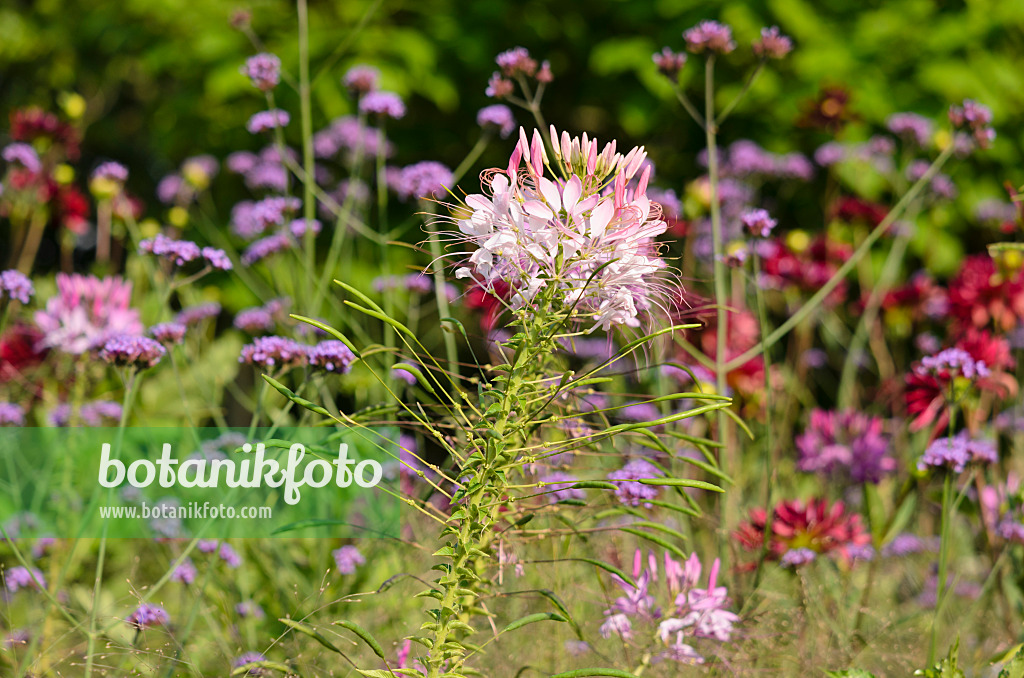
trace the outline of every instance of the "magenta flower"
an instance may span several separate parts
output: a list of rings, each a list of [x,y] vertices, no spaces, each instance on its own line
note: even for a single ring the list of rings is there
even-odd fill
[[[275,233],[252,243],[243,253],[241,257],[242,263],[247,266],[257,262],[279,252],[292,248],[292,240],[284,233]]]
[[[128,169],[119,163],[110,161],[99,164],[92,174],[90,179],[109,182],[117,184],[124,184],[128,178]]]
[[[173,322],[156,324],[149,329],[149,334],[162,344],[169,345],[179,344],[183,341],[187,328],[184,324]]]
[[[249,58],[240,71],[247,76],[255,87],[263,91],[268,91],[274,89],[280,81],[281,61],[276,55],[268,53],[261,53]]]
[[[243,347],[238,361],[263,368],[286,367],[293,367],[305,365],[308,359],[308,352],[307,347],[291,339],[278,336],[269,336],[265,337],[256,337],[252,343]]]
[[[340,573],[346,575],[354,574],[358,566],[366,563],[366,559],[360,552],[356,546],[350,545],[346,545],[332,552],[335,563]]]
[[[8,569],[3,575],[6,587],[9,592],[14,593],[22,589],[37,589],[46,587],[46,582],[43,575],[38,569],[32,568],[31,570],[22,566],[19,566]]]
[[[232,660],[232,668],[237,669],[256,663],[267,661],[267,657],[261,653],[257,652],[247,652]],[[245,671],[243,675],[252,676],[265,676],[270,675],[270,671],[264,667],[254,666]]]
[[[246,127],[251,134],[257,134],[277,128],[282,128],[288,125],[290,121],[290,117],[286,110],[274,109],[273,110],[261,111],[254,114],[249,120]]]
[[[961,473],[968,464],[973,462],[984,463],[996,463],[998,459],[998,452],[993,442],[988,440],[971,438],[967,431],[962,431],[951,438],[941,438],[932,442],[917,463],[918,470],[923,471],[930,467],[945,468],[951,469],[955,473]]]
[[[0,299],[1,301],[5,292],[8,298],[17,300],[24,304],[29,303],[31,297],[34,293],[34,287],[30,279],[19,271],[13,269],[0,272]]]
[[[795,444],[800,456],[797,466],[800,471],[821,473],[827,475],[842,474],[855,483],[878,483],[886,475],[896,471],[896,461],[890,455],[889,439],[883,435],[883,423],[881,419],[857,412],[830,412],[816,409],[811,413],[809,426],[805,432],[795,438]]]
[[[0,426],[23,426],[24,422],[25,412],[23,407],[15,403],[4,402],[0,402]]]
[[[193,583],[198,573],[196,567],[190,559],[186,559],[176,568],[171,575],[172,580],[188,585]]]
[[[80,354],[101,343],[107,338],[118,334],[139,335],[144,329],[139,319],[138,312],[130,307],[131,284],[118,277],[98,278],[91,276],[56,274],[58,294],[47,301],[46,309],[35,313],[35,320],[43,334],[42,346],[56,349],[73,354]]]
[[[650,168],[639,171],[647,152],[640,146],[624,156],[615,152],[615,143],[607,144],[599,155],[597,141],[587,137],[571,139],[566,132],[560,136],[551,128],[551,145],[556,157],[546,165],[546,152],[539,132],[535,132],[531,143],[523,130],[507,169],[485,173],[488,193],[469,195],[465,201],[473,215],[456,220],[463,240],[476,248],[467,254],[466,264],[456,269],[456,278],[469,278],[489,292],[511,288],[511,295],[494,294],[500,298],[510,296],[513,309],[526,308],[543,288],[554,286],[560,299],[573,310],[576,320],[607,330],[616,325],[640,327],[639,316],[653,307],[667,290],[659,275],[665,268],[654,239],[668,228],[646,194]],[[556,168],[566,179],[550,180],[543,176],[546,166]],[[626,184],[640,173],[635,189]]]
[[[343,77],[342,82],[347,89],[356,94],[367,94],[377,90],[380,77],[380,73],[378,69],[368,65],[358,65],[349,69]]]
[[[222,249],[210,247],[204,247],[201,252],[204,260],[214,269],[226,271],[232,270],[233,264]]]
[[[780,559],[780,565],[784,567],[795,568],[811,562],[815,560],[817,556],[816,552],[807,548],[792,548],[782,555]]]
[[[355,358],[352,352],[343,342],[336,340],[329,340],[318,343],[308,349],[308,359],[310,367],[321,369],[330,372],[342,374],[348,373]]]
[[[519,75],[533,76],[537,70],[537,63],[530,55],[528,50],[520,45],[499,54],[495,59],[496,63],[506,77],[515,77]]]
[[[256,166],[259,161],[259,157],[253,153],[246,151],[237,151],[228,155],[225,163],[228,170],[235,174],[244,174],[250,171]]]
[[[515,129],[516,124],[512,111],[508,106],[501,104],[495,104],[481,108],[477,115],[477,124],[485,130],[496,131],[500,133],[501,138],[507,138]]]
[[[155,366],[167,352],[164,346],[152,339],[140,336],[120,335],[107,339],[99,353],[99,358],[115,366],[146,368]]]
[[[486,96],[494,98],[501,99],[512,94],[514,90],[514,84],[509,80],[505,78],[498,72],[494,72],[488,82],[488,86],[485,90]]]
[[[626,464],[623,468],[608,474],[607,479],[619,484],[615,494],[624,504],[631,506],[650,505],[645,503],[649,500],[657,498],[660,491],[657,486],[643,484],[636,481],[642,478],[660,478],[663,474],[657,467],[643,459],[634,459]]]
[[[38,155],[33,147],[25,143],[18,142],[7,145],[3,150],[2,157],[6,162],[19,165],[31,173],[38,173],[42,168],[41,162]]]
[[[792,41],[790,38],[781,34],[777,26],[761,28],[761,36],[759,40],[753,43],[752,49],[755,55],[762,58],[781,59],[788,55],[793,48]]]
[[[190,241],[172,239],[162,234],[157,234],[154,238],[141,241],[138,248],[139,254],[150,254],[168,260],[179,267],[200,258],[202,249],[195,243]]]
[[[955,129],[961,129],[970,134],[977,146],[983,149],[989,147],[997,135],[991,126],[992,118],[992,113],[989,108],[971,99],[965,99],[960,106],[951,106],[949,110],[949,118]]]
[[[689,51],[693,53],[701,53],[706,51],[718,54],[726,54],[734,50],[736,45],[732,38],[731,27],[714,21],[702,21],[696,26],[685,31],[683,35]]]
[[[382,91],[375,91],[365,95],[359,102],[359,108],[360,112],[370,115],[376,115],[393,119],[399,119],[404,117],[406,111],[405,106],[400,97],[396,94],[392,92]]]
[[[453,176],[451,170],[443,164],[433,161],[424,161],[403,167],[392,186],[402,199],[417,198],[421,199],[440,198],[453,186]]]
[[[305,235],[307,231],[307,225],[311,232],[315,235],[320,233],[322,229],[321,223],[315,219],[308,220],[301,218],[292,221],[289,225],[289,230],[293,237],[297,239],[302,239]]]
[[[908,112],[894,114],[889,117],[886,124],[889,131],[905,140],[913,143],[922,148],[927,147],[933,133],[933,124],[931,120],[922,116]]]
[[[114,401],[103,400],[83,403],[79,410],[78,415],[81,425],[96,427],[117,423],[122,415],[122,408],[120,404]],[[61,403],[52,410],[49,416],[50,425],[60,427],[70,425],[72,410],[70,403]]]
[[[164,626],[168,624],[170,620],[169,614],[163,607],[153,604],[143,603],[130,615],[125,622],[139,630],[155,626]]]
[[[660,52],[653,54],[652,59],[656,66],[658,71],[675,83],[678,79],[679,73],[685,65],[687,58],[686,53],[676,53],[667,46]]]
[[[213,318],[220,314],[221,310],[221,305],[215,302],[209,302],[185,308],[181,310],[177,316],[176,321],[187,326],[193,326],[209,318]]]
[[[271,313],[262,307],[254,307],[256,308],[245,309],[239,312],[236,316],[233,324],[237,328],[252,334],[273,329],[275,321]]]
[[[551,490],[547,487],[542,488],[538,491],[550,493],[547,496],[550,503],[556,503],[560,501],[585,499],[585,492],[580,489],[573,488],[572,485],[578,481],[578,479],[564,472],[552,472],[538,479],[547,486],[551,486]]]
[[[402,366],[394,366],[391,370],[392,375],[410,385],[413,385],[417,383],[417,377]]]
[[[756,237],[768,238],[778,222],[771,217],[767,211],[763,209],[754,209],[748,211],[741,216],[741,220],[748,233]]]

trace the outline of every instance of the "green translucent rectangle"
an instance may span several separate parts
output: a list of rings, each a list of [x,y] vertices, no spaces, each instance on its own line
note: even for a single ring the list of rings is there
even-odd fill
[[[0,428],[0,524],[7,537],[92,537],[137,538],[394,537],[398,535],[401,503],[397,496],[397,461],[385,434],[323,427],[241,429],[144,427],[112,428],[88,427],[80,428]]]

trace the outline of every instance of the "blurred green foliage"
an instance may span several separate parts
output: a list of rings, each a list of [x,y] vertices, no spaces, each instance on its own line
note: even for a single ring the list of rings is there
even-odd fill
[[[317,126],[349,111],[350,103],[338,79],[353,63],[368,62],[382,69],[384,86],[408,98],[409,116],[389,129],[398,144],[397,164],[432,158],[455,166],[476,138],[474,113],[489,102],[483,92],[497,52],[521,43],[539,59],[549,58],[556,78],[544,103],[546,119],[560,127],[647,146],[659,169],[658,183],[677,188],[701,172],[694,160],[704,141],[698,129],[684,118],[667,84],[655,71],[650,55],[664,45],[682,49],[681,32],[701,19],[716,18],[732,24],[739,48],[719,69],[720,102],[731,100],[753,62],[749,47],[762,26],[776,24],[797,42],[792,57],[767,69],[723,131],[723,142],[750,137],[770,149],[810,152],[830,134],[793,125],[823,86],[841,86],[851,91],[854,121],[842,138],[859,139],[880,128],[888,114],[906,109],[941,118],[949,103],[971,96],[992,107],[1000,136],[994,148],[954,173],[962,196],[950,227],[965,233],[970,209],[981,197],[999,196],[1004,179],[1020,185],[1024,118],[1024,0],[765,0],[713,2],[695,0],[522,2],[461,2],[457,0],[311,0],[311,50],[314,67]],[[0,99],[7,110],[33,103],[53,109],[61,91],[76,91],[88,100],[85,163],[107,156],[132,166],[134,188],[152,200],[152,185],[187,155],[207,152],[223,158],[229,151],[260,146],[244,130],[245,119],[263,105],[238,68],[255,49],[230,20],[240,10],[251,14],[253,34],[281,57],[288,72],[297,73],[296,9],[286,0],[128,0],[118,3],[77,0],[21,0],[0,8]],[[491,145],[480,166],[502,163],[511,143]],[[682,76],[701,97],[699,67],[693,58]],[[297,111],[294,90],[282,94],[280,105]]]

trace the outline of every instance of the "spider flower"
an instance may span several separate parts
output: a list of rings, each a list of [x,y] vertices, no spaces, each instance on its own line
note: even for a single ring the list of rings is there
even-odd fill
[[[626,188],[647,156],[642,146],[622,155],[612,141],[599,153],[596,139],[561,136],[551,127],[551,142],[555,158],[549,163],[540,133],[536,130],[530,142],[523,128],[507,169],[486,172],[484,182],[489,195],[476,194],[466,197],[466,209],[458,219],[459,239],[476,247],[456,273],[457,278],[469,278],[492,293],[504,285],[512,289],[510,302],[514,309],[532,308],[537,299],[576,320],[606,330],[619,325],[638,328],[642,316],[668,294],[659,277],[666,267],[654,238],[667,230],[659,206],[645,195],[651,168],[644,169],[635,188]],[[553,167],[561,176],[550,179],[544,176],[545,166]]]
[[[58,294],[48,300],[45,310],[37,312],[35,316],[36,323],[43,334],[42,347],[55,348],[67,353],[80,354],[104,342],[106,338],[121,334],[138,335],[144,330],[139,320],[138,312],[130,307],[131,283],[115,277],[101,279],[91,276],[56,274]]]

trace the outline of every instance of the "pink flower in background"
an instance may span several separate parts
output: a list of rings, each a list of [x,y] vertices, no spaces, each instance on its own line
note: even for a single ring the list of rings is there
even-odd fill
[[[92,276],[57,274],[58,294],[48,300],[45,310],[38,311],[35,316],[36,323],[44,335],[40,343],[41,347],[54,348],[71,354],[81,354],[114,335],[140,335],[144,329],[137,310],[130,307],[132,284],[117,277],[99,278]]]

